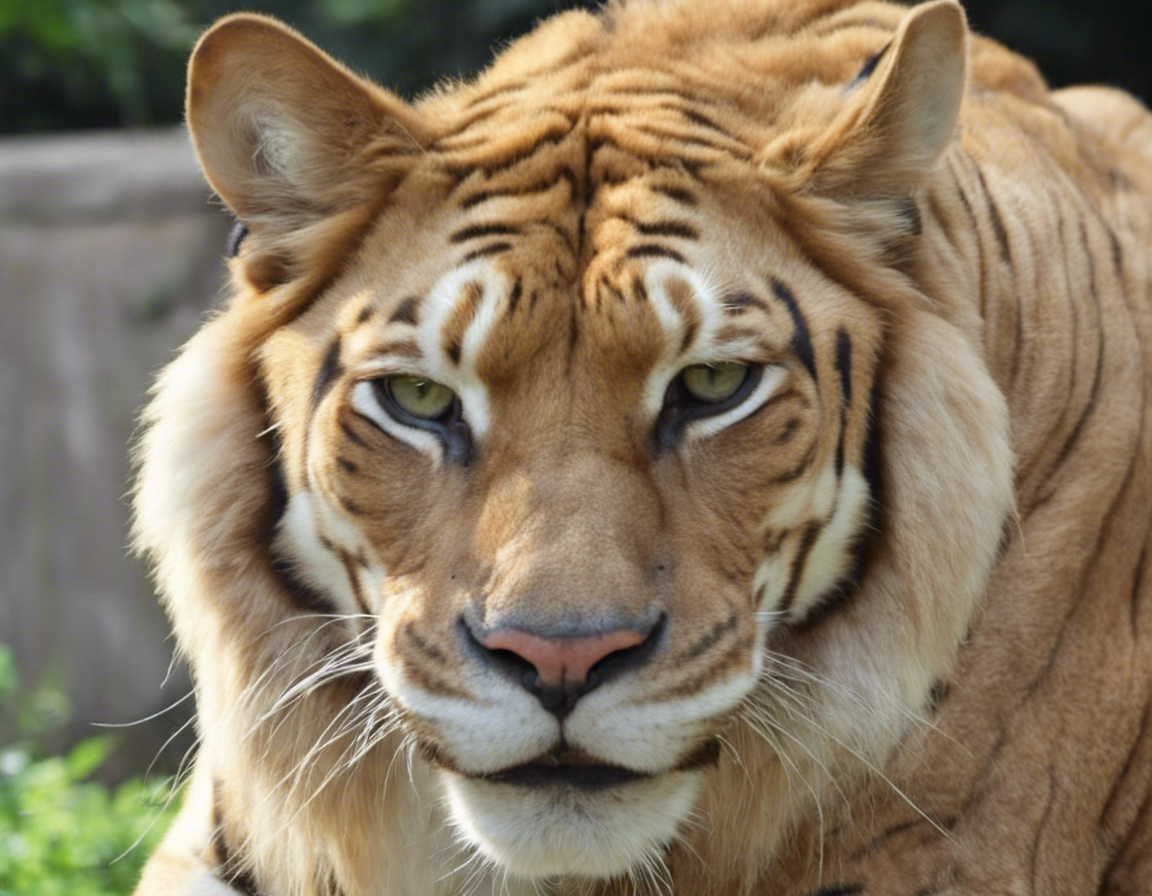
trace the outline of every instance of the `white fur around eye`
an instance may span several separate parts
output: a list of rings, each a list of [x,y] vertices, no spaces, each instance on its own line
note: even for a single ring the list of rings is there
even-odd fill
[[[375,388],[370,381],[363,380],[355,384],[351,392],[351,405],[355,411],[372,422],[389,435],[429,455],[439,461],[443,461],[443,447],[440,440],[433,432],[401,423],[389,414],[379,401]]]
[[[722,413],[690,422],[684,427],[684,439],[704,438],[715,434],[747,417],[764,404],[777,390],[788,374],[788,369],[782,365],[769,365],[764,368],[759,382],[748,396],[737,405]]]

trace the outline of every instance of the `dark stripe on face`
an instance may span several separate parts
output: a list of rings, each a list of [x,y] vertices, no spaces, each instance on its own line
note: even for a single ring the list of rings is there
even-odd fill
[[[296,607],[305,612],[320,614],[334,614],[337,609],[334,603],[325,595],[300,581],[295,575],[294,565],[291,561],[283,559],[274,559],[271,563],[271,570]]]
[[[343,433],[351,442],[361,448],[367,449],[372,446],[360,436],[345,422],[341,421],[340,426]]]
[[[517,279],[512,288],[509,299],[508,313],[511,314],[515,312],[522,296],[523,289],[521,280]]]
[[[417,631],[414,623],[409,622],[404,625],[401,633],[417,651],[433,662],[443,664],[448,660],[442,651],[436,646],[422,637]]]
[[[672,259],[681,263],[685,263],[685,258],[679,253],[674,250],[655,244],[642,244],[633,247],[628,250],[626,254],[628,258],[638,258],[661,257]]]
[[[502,241],[490,245],[473,251],[466,254],[462,259],[461,264],[465,264],[476,259],[504,253],[514,248],[510,242]]]
[[[359,578],[356,559],[347,551],[341,548],[337,550],[337,554],[343,565],[353,593],[355,601],[362,614],[370,615],[371,611],[364,596]]]
[[[813,522],[808,524],[802,535],[800,544],[791,564],[788,583],[782,596],[778,611],[782,615],[787,615],[794,601],[810,553],[823,527],[822,523]]]
[[[739,623],[739,618],[734,612],[726,620],[716,623],[709,632],[702,637],[688,650],[680,658],[685,661],[697,658],[713,648],[726,635],[736,630]]]
[[[339,500],[341,505],[346,512],[354,516],[364,516],[366,515],[365,511],[348,498],[342,496]]]
[[[721,135],[734,142],[739,142],[737,138],[727,130],[705,115],[699,112],[689,109],[682,109],[681,112],[687,120],[702,127]]]
[[[269,570],[287,599],[299,610],[310,613],[335,613],[335,606],[323,595],[299,581],[294,575],[292,564],[272,554],[272,546],[281,520],[287,507],[288,500],[287,489],[280,466],[273,460],[266,465],[268,492],[270,497],[266,520],[266,530],[264,534]],[[273,439],[270,449],[270,457],[275,458],[280,454],[280,446],[273,434],[267,437]]]
[[[680,188],[667,186],[651,186],[652,190],[665,196],[680,204],[691,207],[695,207],[698,203],[698,201],[694,194],[688,190]]]
[[[837,332],[836,355],[836,367],[840,376],[842,391],[842,407],[846,410],[850,407],[852,396],[852,344],[851,337],[845,329],[841,328]]]
[[[880,528],[882,512],[884,508],[883,491],[884,482],[880,446],[882,437],[880,420],[882,401],[882,392],[879,374],[873,381],[869,397],[868,424],[863,453],[863,475],[867,483],[871,497],[869,531],[875,531]]]
[[[453,364],[459,365],[461,359],[462,343],[468,328],[478,312],[484,294],[483,285],[474,280],[464,287],[460,298],[443,329],[443,349]]]
[[[335,338],[329,347],[323,359],[314,385],[311,403],[312,410],[315,411],[329,389],[343,372],[340,360],[341,347],[339,338]]]
[[[789,624],[800,633],[814,629],[840,608],[846,605],[857,592],[860,584],[867,573],[867,567],[873,553],[872,548],[883,536],[883,504],[881,494],[881,471],[879,459],[879,438],[878,407],[880,389],[878,381],[874,381],[870,397],[869,424],[863,454],[863,474],[869,490],[869,499],[864,520],[854,534],[854,542],[851,547],[852,561],[851,568],[836,585],[814,602],[803,618]]]
[[[449,239],[451,243],[456,244],[477,238],[495,235],[504,236],[514,235],[518,233],[517,228],[504,224],[495,223],[483,225],[474,225],[466,227],[452,234]]]
[[[808,470],[815,460],[817,455],[817,442],[813,442],[799,463],[791,469],[773,478],[771,483],[779,485],[789,483],[798,479]]]
[[[791,290],[779,280],[773,279],[772,284],[773,291],[776,296],[786,307],[793,321],[795,330],[792,342],[792,350],[804,366],[813,380],[817,379],[815,358],[808,325]]]
[[[420,301],[419,297],[407,297],[401,301],[397,307],[390,316],[388,320],[388,324],[401,324],[416,325],[418,321],[417,313]]]
[[[508,197],[520,197],[545,193],[549,191],[562,181],[567,182],[573,197],[577,194],[578,177],[569,166],[561,166],[553,179],[535,183],[523,188],[515,187],[496,190],[485,190],[472,194],[460,202],[460,209],[466,210],[493,199]]]
[[[640,234],[647,236],[674,237],[692,240],[699,240],[699,232],[692,226],[683,222],[666,221],[649,224],[633,221],[633,225]]]

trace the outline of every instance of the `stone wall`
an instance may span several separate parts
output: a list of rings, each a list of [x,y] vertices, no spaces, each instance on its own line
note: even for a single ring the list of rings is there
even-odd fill
[[[92,733],[91,722],[122,723],[146,717],[187,693],[187,680],[179,671],[162,690],[172,654],[166,626],[142,567],[127,549],[129,469],[128,445],[151,378],[195,328],[222,289],[222,253],[230,220],[210,199],[183,130],[8,140],[0,143],[0,601],[0,639],[13,647],[22,679],[27,685],[50,679],[72,698],[74,722],[65,737]],[[151,754],[182,719],[179,709],[155,723],[126,728],[117,771],[126,770]]]

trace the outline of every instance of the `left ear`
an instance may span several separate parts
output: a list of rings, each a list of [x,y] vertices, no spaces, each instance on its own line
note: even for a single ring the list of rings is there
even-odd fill
[[[862,84],[826,130],[809,147],[802,165],[809,190],[841,199],[902,199],[924,183],[955,134],[966,81],[967,23],[961,6],[954,0],[936,0],[913,7],[902,20],[890,45],[883,52],[872,75]]]

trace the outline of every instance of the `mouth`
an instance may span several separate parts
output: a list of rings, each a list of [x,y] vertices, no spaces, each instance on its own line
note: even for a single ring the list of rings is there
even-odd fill
[[[537,787],[565,784],[581,790],[592,791],[618,786],[651,777],[651,775],[632,771],[623,767],[609,764],[581,751],[568,749],[556,749],[528,763],[483,776],[486,781],[525,787]]]
[[[527,763],[497,772],[475,777],[484,781],[523,787],[545,787],[563,784],[586,792],[602,790],[656,777],[653,773],[639,772],[608,763],[582,751],[559,747]],[[719,741],[709,739],[671,771],[690,771],[714,764],[719,756]]]

